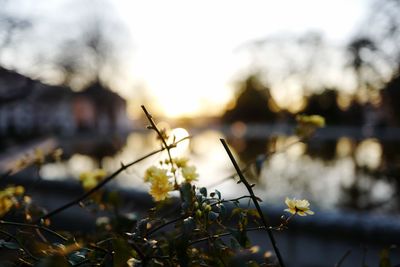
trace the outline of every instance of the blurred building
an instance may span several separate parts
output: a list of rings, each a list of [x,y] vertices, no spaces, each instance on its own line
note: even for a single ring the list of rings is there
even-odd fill
[[[23,136],[27,136],[47,134],[72,135],[81,132],[109,133],[123,131],[129,128],[130,122],[126,113],[126,101],[121,97],[98,82],[94,83],[85,90],[81,92],[75,92],[66,87],[54,86],[47,85],[39,81],[31,79],[20,74],[0,67],[0,135],[5,136],[12,135]]]

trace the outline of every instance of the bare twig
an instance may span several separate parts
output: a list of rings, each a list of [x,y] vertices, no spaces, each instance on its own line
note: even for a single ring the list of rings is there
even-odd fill
[[[351,253],[352,252],[350,248],[349,250],[347,250],[338,262],[338,263],[335,264],[334,267],[340,267],[345,260]]]
[[[48,228],[41,225],[33,224],[22,223],[0,220],[0,225],[8,225],[20,227],[33,228],[42,230],[46,232],[55,236],[64,241],[68,241],[68,239],[62,235]]]
[[[218,234],[201,238],[191,241],[188,246],[190,246],[194,244],[206,241],[213,238],[218,238],[231,235],[233,234],[230,232],[226,232],[224,233]],[[260,227],[246,228],[246,231],[252,231],[263,230],[266,228],[263,226],[258,226]]]
[[[258,198],[255,195],[252,188],[255,185],[250,185],[244,176],[233,155],[224,139],[220,139],[220,140],[224,147],[233,165],[239,176],[240,180],[245,186],[249,193],[259,215],[271,242],[275,253],[278,259],[279,263],[281,267],[285,267],[284,263],[279,250],[271,229],[268,226],[265,218],[258,202]]]
[[[166,226],[179,221],[182,220],[183,220],[188,216],[182,216],[177,218],[176,218],[166,222],[152,229],[151,228],[149,232],[148,230],[147,236],[153,235],[152,234]]]
[[[141,106],[146,116],[150,123],[151,124],[150,129],[152,129],[155,131],[162,142],[167,151],[169,159],[171,166],[171,171],[174,177],[175,187],[177,184],[177,180],[174,167],[174,163],[171,155],[170,148],[166,141],[164,136],[158,128],[156,124],[153,119],[152,115],[148,112],[144,105]]]

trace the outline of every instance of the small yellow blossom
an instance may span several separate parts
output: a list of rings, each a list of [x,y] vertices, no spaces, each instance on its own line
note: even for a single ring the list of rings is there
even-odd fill
[[[174,161],[176,165],[178,168],[182,168],[187,167],[187,162],[188,164],[189,159],[185,157],[181,157],[183,158],[175,158]]]
[[[156,202],[157,201],[161,201],[167,198],[169,194],[169,192],[173,190],[173,184],[168,181],[168,177],[166,176],[161,176],[157,177],[153,177],[153,179],[151,182],[150,194]]]
[[[105,170],[101,169],[97,169],[95,170],[81,173],[79,177],[80,180],[84,189],[87,190],[89,190],[93,188],[107,175]]]
[[[42,165],[45,161],[45,155],[42,149],[40,148],[35,148],[34,151],[34,162],[39,165]]]
[[[7,213],[13,206],[18,204],[18,200],[15,198],[18,196],[23,195],[25,191],[24,187],[20,186],[9,186],[0,192],[0,217],[1,217]]]
[[[189,160],[188,158],[184,157],[180,158],[173,158],[172,160],[175,165],[179,168],[181,168],[186,167]],[[170,159],[166,159],[165,158],[164,163],[169,164],[171,163]]]
[[[146,182],[150,182],[151,184],[150,193],[155,201],[161,201],[168,197],[169,192],[173,190],[173,186],[172,183],[170,183],[168,179],[167,170],[153,166],[149,168],[148,168],[145,173],[144,180]]]
[[[154,179],[160,179],[160,178],[164,179],[164,178],[168,179],[167,172],[167,170],[160,168],[159,168],[155,166],[152,166],[148,168],[145,173],[144,180],[146,182],[150,182]]]
[[[308,200],[298,200],[294,198],[292,199],[286,198],[285,202],[288,207],[289,208],[284,210],[292,214],[297,214],[301,216],[312,215],[314,214],[314,212],[310,210],[309,206],[310,204]]]
[[[62,161],[61,160],[61,158],[63,154],[63,150],[60,148],[58,148],[54,150],[52,154],[53,159],[58,162]]]
[[[182,167],[182,174],[185,179],[187,182],[191,182],[197,180],[198,176],[197,171],[196,173],[196,168],[197,167],[193,166]]]
[[[13,203],[12,199],[5,197],[1,198],[0,199],[0,217],[1,217],[7,213],[12,207],[14,205],[14,201]]]

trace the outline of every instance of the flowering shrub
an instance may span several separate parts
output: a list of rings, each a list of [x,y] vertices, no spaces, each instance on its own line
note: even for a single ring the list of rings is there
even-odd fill
[[[159,150],[150,153],[128,164],[121,164],[121,168],[108,175],[103,169],[82,173],[79,178],[84,191],[81,196],[50,212],[35,206],[28,196],[24,196],[24,188],[20,186],[10,186],[0,191],[0,217],[5,217],[12,209],[16,220],[0,220],[0,249],[8,252],[0,256],[0,264],[10,266],[234,266],[285,266],[285,255],[281,255],[273,232],[285,229],[290,219],[297,215],[304,216],[313,214],[308,201],[286,198],[287,211],[291,214],[288,218],[283,217],[281,225],[275,227],[267,223],[259,204],[261,200],[253,191],[254,184],[249,184],[244,174],[244,170],[239,167],[225,140],[220,140],[237,172],[238,180],[247,189],[248,194],[232,199],[225,199],[218,190],[210,191],[203,187],[199,187],[195,184],[199,176],[195,168],[187,158],[172,158],[170,151],[186,138],[167,143],[168,132],[158,128],[151,115],[142,107],[150,123],[148,128],[156,132],[162,146]],[[134,216],[126,216],[119,211],[118,197],[116,193],[100,194],[105,185],[123,171],[137,163],[162,151],[167,151],[168,157],[157,164],[150,166],[143,175],[143,181],[151,186],[149,192],[155,204],[146,217],[138,219]],[[111,212],[98,216],[96,234],[92,235],[72,232],[57,232],[51,229],[51,219],[58,214],[93,197],[100,210]],[[266,234],[265,242],[272,244],[274,257],[260,259],[261,252],[252,245],[248,235],[249,231],[260,231]],[[310,135],[310,130],[324,125],[319,118],[302,116],[299,128],[307,128],[306,133]],[[36,150],[33,161],[24,159],[23,166],[31,162],[41,165],[47,159],[43,152]],[[61,151],[57,150],[51,155],[56,159],[60,159]],[[179,197],[171,198],[172,191],[179,192]],[[165,212],[172,207],[175,209],[167,216]],[[254,205],[244,205],[242,200],[246,200]]]

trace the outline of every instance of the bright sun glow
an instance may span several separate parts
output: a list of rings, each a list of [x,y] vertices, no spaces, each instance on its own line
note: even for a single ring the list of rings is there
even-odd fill
[[[337,43],[343,42],[348,37],[362,16],[366,5],[362,0],[349,1],[345,0],[329,1],[312,0],[308,1],[255,1],[231,1],[227,0],[215,1],[176,1],[149,1],[119,0],[116,5],[121,16],[126,22],[131,30],[134,43],[134,61],[131,65],[131,73],[146,89],[147,97],[153,101],[164,114],[171,117],[201,115],[216,115],[222,112],[234,93],[231,84],[247,66],[249,58],[241,58],[240,47],[253,40],[261,39],[278,32],[303,33],[310,31],[320,31],[327,38]],[[275,92],[280,102],[284,102],[297,85],[291,85],[286,92]],[[282,105],[291,107],[296,99]]]
[[[186,152],[188,152],[190,140],[188,139],[179,143],[175,148],[171,150],[171,153],[173,157],[179,157],[183,156]],[[176,142],[184,138],[189,136],[189,134],[187,130],[183,128],[174,128],[170,133],[170,138],[174,138]],[[171,140],[169,141],[174,141],[172,140]]]

